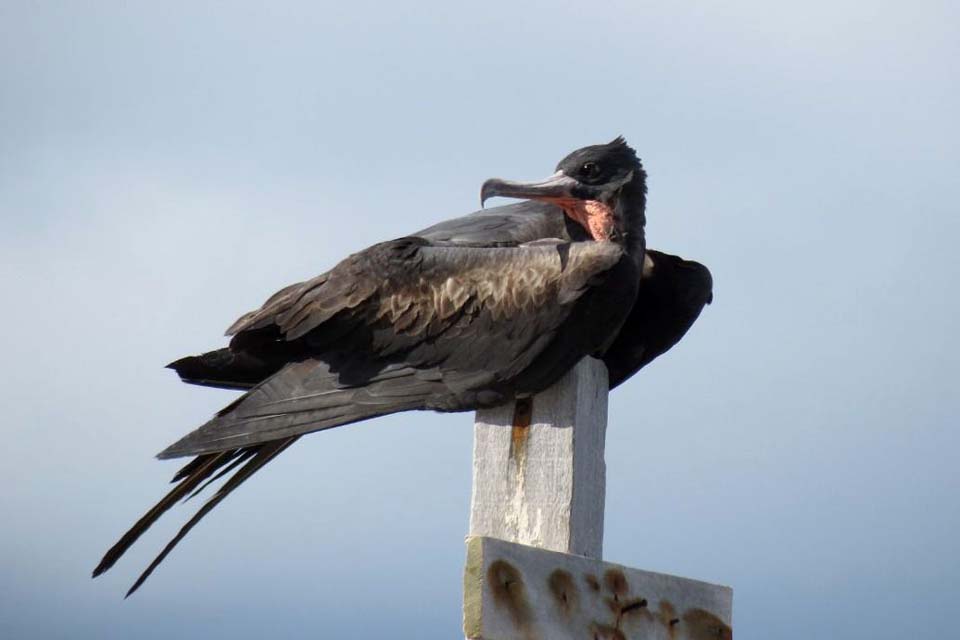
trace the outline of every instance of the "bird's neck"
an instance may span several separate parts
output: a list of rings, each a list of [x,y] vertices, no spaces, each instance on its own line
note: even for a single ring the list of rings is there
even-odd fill
[[[623,186],[614,206],[599,200],[585,200],[570,198],[549,200],[563,209],[566,216],[580,224],[595,241],[617,242],[623,246],[641,269],[645,253],[645,236],[644,232],[646,196],[645,182],[641,179],[632,181]]]
[[[624,185],[617,201],[614,214],[620,236],[619,240],[637,265],[638,269],[642,268],[645,252],[645,235],[644,230],[645,224],[646,190],[645,181],[641,177]]]

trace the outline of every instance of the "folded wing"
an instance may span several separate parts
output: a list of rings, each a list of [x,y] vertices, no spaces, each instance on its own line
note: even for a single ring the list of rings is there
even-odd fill
[[[676,344],[686,333],[697,319],[703,307],[713,300],[713,283],[710,271],[702,264],[658,251],[647,250],[645,267],[634,307],[603,359],[608,369],[610,388],[614,388]]]
[[[285,351],[295,343],[299,357],[259,384],[203,426],[162,452],[161,457],[204,454],[241,448],[398,411],[414,409],[461,410],[501,403],[517,392],[536,392],[554,380],[575,362],[609,342],[632,304],[633,291],[607,282],[609,273],[620,263],[624,252],[612,243],[559,243],[531,246],[485,248],[432,243],[420,238],[406,238],[374,246],[350,257],[326,274],[279,292],[257,310],[243,316],[228,331],[237,343],[273,336],[258,349]],[[574,327],[577,322],[613,322],[610,327]],[[604,297],[605,311],[587,308]]]

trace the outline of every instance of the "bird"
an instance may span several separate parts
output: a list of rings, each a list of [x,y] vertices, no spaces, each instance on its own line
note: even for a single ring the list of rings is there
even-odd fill
[[[108,570],[156,520],[180,500],[192,497],[220,478],[229,477],[175,535],[126,592],[132,595],[191,529],[236,488],[306,433],[407,410],[465,411],[495,406],[532,396],[550,386],[586,355],[605,358],[613,387],[677,342],[712,298],[712,279],[703,265],[645,249],[646,173],[634,150],[620,136],[608,144],[586,146],[567,155],[548,179],[531,183],[490,178],[481,187],[481,204],[493,197],[523,198],[525,202],[480,211],[357,252],[318,277],[280,289],[258,309],[241,316],[227,331],[229,346],[170,363],[184,382],[245,391],[207,422],[157,454],[160,459],[193,456],[171,480],[176,485],[110,548],[93,572],[94,578]]]

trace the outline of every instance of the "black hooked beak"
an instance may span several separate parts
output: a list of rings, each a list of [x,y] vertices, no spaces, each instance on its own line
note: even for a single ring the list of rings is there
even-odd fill
[[[546,179],[538,182],[520,182],[493,178],[484,182],[481,188],[481,206],[490,198],[495,196],[537,200],[556,201],[575,199],[574,189],[582,185],[576,180],[559,171]]]

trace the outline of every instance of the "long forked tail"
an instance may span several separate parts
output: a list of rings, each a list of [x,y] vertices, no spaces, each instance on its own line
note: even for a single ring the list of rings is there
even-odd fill
[[[179,483],[126,532],[114,546],[109,549],[93,572],[93,577],[97,577],[112,567],[116,562],[153,523],[179,500],[187,500],[212,482],[237,469],[223,485],[195,514],[178,532],[144,571],[129,590],[125,597],[132,595],[144,582],[189,531],[236,488],[297,440],[296,436],[240,449],[198,456],[177,472],[172,481]]]
[[[424,408],[426,397],[446,390],[445,382],[435,371],[423,371],[403,366],[388,366],[365,379],[363,384],[344,384],[328,363],[316,359],[287,363],[280,371],[257,384],[218,413],[215,418],[161,452],[158,457],[195,456],[172,478],[177,485],[134,524],[106,554],[93,573],[94,577],[108,570],[152,524],[179,501],[188,499],[218,479],[232,473],[220,488],[180,530],[142,574],[127,594],[134,593],[187,533],[229,494],[306,432],[330,428],[397,411]]]

